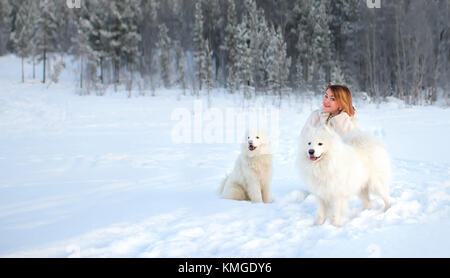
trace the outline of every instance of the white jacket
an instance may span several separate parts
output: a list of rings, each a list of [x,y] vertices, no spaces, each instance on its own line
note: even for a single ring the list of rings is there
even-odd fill
[[[307,120],[303,128],[301,133],[302,135],[314,129],[326,124],[330,127],[334,129],[338,134],[342,136],[354,129],[359,129],[356,111],[354,116],[350,117],[346,112],[342,112],[330,118],[329,119],[330,113],[320,109],[313,111]]]

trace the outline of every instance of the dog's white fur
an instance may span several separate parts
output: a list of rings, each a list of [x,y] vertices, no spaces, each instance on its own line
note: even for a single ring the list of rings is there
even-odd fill
[[[334,211],[332,224],[336,226],[342,226],[342,216],[345,212],[350,198],[358,194],[367,209],[371,208],[369,193],[374,193],[382,197],[385,204],[385,211],[390,207],[389,194],[389,188],[391,173],[389,156],[382,143],[375,136],[358,131],[353,131],[342,137],[329,128],[325,126],[306,134],[302,134],[299,160],[302,171],[308,186],[313,194],[317,197],[319,205],[316,226],[325,223],[330,208]],[[308,152],[314,151],[313,156]]]
[[[270,142],[267,133],[263,130],[256,131],[255,130],[246,132],[246,139],[242,146],[241,152],[235,163],[233,171],[223,180],[218,192],[223,198],[237,200],[248,200],[254,203],[258,203],[262,202],[267,203],[271,202],[270,195],[270,189],[272,174],[272,152]],[[257,147],[251,151],[251,146]]]

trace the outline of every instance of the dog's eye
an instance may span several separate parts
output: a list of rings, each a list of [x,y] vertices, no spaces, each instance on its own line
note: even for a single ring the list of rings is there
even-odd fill
[[[324,145],[322,143],[318,143],[319,147],[320,146]]]
[[[250,139],[250,137],[247,138]]]
[[[311,145],[311,142],[309,142],[308,145]]]
[[[256,139],[259,139],[259,136],[257,136]]]

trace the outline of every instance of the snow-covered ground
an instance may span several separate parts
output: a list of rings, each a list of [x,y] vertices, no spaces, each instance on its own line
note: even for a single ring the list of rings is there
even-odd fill
[[[280,109],[271,105],[271,99],[261,99],[256,103],[279,113],[279,136],[274,161],[274,173],[272,186],[273,204],[258,204],[220,199],[216,194],[220,181],[232,168],[239,151],[238,142],[208,143],[174,143],[173,131],[179,121],[173,118],[174,111],[188,111],[194,119],[195,104],[202,103],[204,110],[222,113],[225,122],[227,109],[239,109],[243,106],[241,96],[231,96],[219,90],[214,92],[209,109],[206,99],[180,95],[178,90],[156,90],[156,97],[135,95],[129,99],[126,92],[109,92],[104,96],[77,96],[72,70],[65,71],[59,84],[43,85],[36,80],[20,84],[20,61],[12,56],[0,57],[0,256],[7,257],[450,257],[450,150],[448,143],[450,132],[449,109],[437,107],[409,107],[393,102],[381,105],[357,103],[361,128],[382,137],[392,157],[394,178],[391,187],[392,207],[384,213],[382,200],[372,196],[375,208],[366,211],[358,199],[352,200],[344,226],[338,229],[327,222],[324,226],[313,226],[317,208],[314,196],[309,195],[295,163],[298,147],[298,134],[309,113],[320,105],[320,98],[310,101],[292,98],[283,102]],[[32,67],[27,65],[28,80]],[[191,129],[195,135],[195,123]]]

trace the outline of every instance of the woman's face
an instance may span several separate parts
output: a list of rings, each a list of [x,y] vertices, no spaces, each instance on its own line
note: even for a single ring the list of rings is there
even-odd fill
[[[325,111],[330,113],[333,114],[338,114],[339,112],[339,106],[337,102],[334,97],[333,92],[329,89],[327,89],[323,101],[323,106]]]

